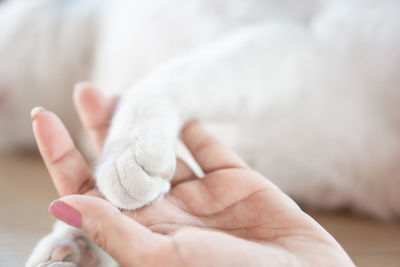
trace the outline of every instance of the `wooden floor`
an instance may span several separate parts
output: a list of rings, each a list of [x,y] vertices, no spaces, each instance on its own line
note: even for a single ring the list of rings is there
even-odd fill
[[[48,215],[47,208],[50,202],[57,196],[47,173],[40,159],[36,156],[14,156],[0,158],[0,267],[19,267],[23,265],[36,241],[43,235],[49,231],[54,220]],[[400,223],[394,224],[379,223],[369,219],[352,216],[348,214],[314,213],[309,213],[326,228],[343,246],[358,266],[400,266]]]

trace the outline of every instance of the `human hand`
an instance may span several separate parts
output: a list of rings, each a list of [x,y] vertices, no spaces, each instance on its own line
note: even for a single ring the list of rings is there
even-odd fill
[[[43,158],[48,168],[63,203],[68,205],[53,205],[50,209],[53,215],[60,218],[60,206],[64,208],[63,218],[66,222],[84,230],[92,240],[110,254],[123,266],[156,266],[160,265],[177,266],[262,266],[313,265],[354,266],[343,250],[327,232],[305,213],[287,196],[268,180],[258,173],[251,170],[235,153],[224,147],[204,130],[198,122],[191,122],[184,127],[181,137],[205,172],[205,177],[199,180],[184,163],[179,162],[170,193],[163,198],[146,207],[133,211],[120,211],[103,199],[96,187],[90,168],[74,145],[68,133],[58,118],[53,114],[44,110],[35,110],[33,117],[33,128]],[[95,89],[87,85],[81,86],[73,96],[82,121],[92,139],[99,155],[117,99],[102,98]],[[64,214],[75,215],[66,218]]]

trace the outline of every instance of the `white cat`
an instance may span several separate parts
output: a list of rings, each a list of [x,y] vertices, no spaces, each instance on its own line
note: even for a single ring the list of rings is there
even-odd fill
[[[181,123],[188,118],[195,117],[208,124],[211,130],[233,148],[253,167],[268,177],[299,202],[312,207],[329,209],[345,207],[384,219],[397,218],[400,214],[400,127],[400,114],[397,107],[400,94],[400,4],[397,0],[375,1],[330,1],[202,0],[175,1],[171,0],[138,1],[52,0],[11,0],[0,9],[0,95],[3,100],[0,122],[14,121],[27,114],[26,109],[37,102],[61,115],[73,127],[71,104],[63,100],[68,96],[73,83],[82,79],[93,79],[106,94],[125,92],[114,117],[96,173],[97,184],[102,193],[116,206],[133,209],[143,206],[169,190],[168,180],[162,175],[175,168],[175,148]],[[76,238],[87,241],[81,232],[66,226],[61,226],[37,245],[26,266],[51,266],[51,259],[64,262],[56,266],[74,266],[79,263],[80,252],[76,245]],[[18,123],[9,129],[9,138],[15,137],[19,144],[31,142]],[[61,258],[50,256],[66,242],[72,249]],[[4,143],[11,143],[4,133]]]

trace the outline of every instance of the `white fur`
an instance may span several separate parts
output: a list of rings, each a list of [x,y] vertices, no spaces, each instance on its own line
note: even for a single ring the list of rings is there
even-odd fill
[[[114,117],[103,155],[97,167],[96,176],[99,188],[112,203],[123,208],[135,208],[145,205],[169,190],[169,182],[161,176],[175,168],[175,148],[181,123],[191,117],[199,118],[222,140],[232,147],[253,167],[267,176],[298,201],[312,207],[330,209],[343,207],[384,219],[397,218],[399,214],[400,186],[400,119],[397,102],[400,96],[400,31],[399,2],[394,0],[344,1],[328,1],[202,0],[106,1],[80,0],[70,1],[67,9],[63,0],[24,1],[5,3],[0,13],[0,27],[0,53],[3,63],[0,67],[0,91],[5,95],[30,95],[26,98],[16,97],[1,106],[0,121],[3,125],[27,115],[26,108],[38,102],[62,115],[64,120],[73,122],[72,105],[64,100],[72,84],[80,79],[93,79],[106,94],[125,93]],[[15,135],[17,143],[27,143],[29,139],[23,130],[25,126],[16,124],[9,127],[3,137],[7,145]],[[51,249],[41,244],[34,254],[46,257]],[[28,46],[20,40],[29,40],[32,45]],[[59,42],[51,42],[57,35]]]
[[[44,237],[36,246],[31,256],[26,263],[26,267],[65,267],[78,267],[82,256],[77,244],[73,240],[77,238],[82,238],[90,244],[89,248],[97,253],[95,254],[100,257],[103,267],[113,267],[119,265],[114,260],[98,247],[90,241],[83,231],[76,229],[59,221],[54,224],[52,233]],[[63,263],[59,262],[52,262],[49,257],[55,248],[61,245],[67,245],[72,249],[73,253],[68,258],[68,262]]]

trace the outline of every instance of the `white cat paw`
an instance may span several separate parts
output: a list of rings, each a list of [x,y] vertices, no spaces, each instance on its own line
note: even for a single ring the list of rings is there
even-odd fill
[[[170,187],[170,180],[174,173],[176,164],[175,153],[174,149],[170,147],[168,148],[164,145],[146,144],[142,142],[131,145],[123,145],[119,144],[113,145],[109,145],[97,167],[96,174],[97,185],[104,196],[112,203],[116,206],[123,209],[137,209],[153,201],[169,191]]]
[[[99,251],[93,247],[88,239],[79,230],[63,226],[58,228],[62,228],[61,230],[56,228],[54,232],[42,239],[37,245],[27,262],[26,267],[77,267],[81,266],[90,267],[98,267],[103,266],[101,256],[97,254]]]

